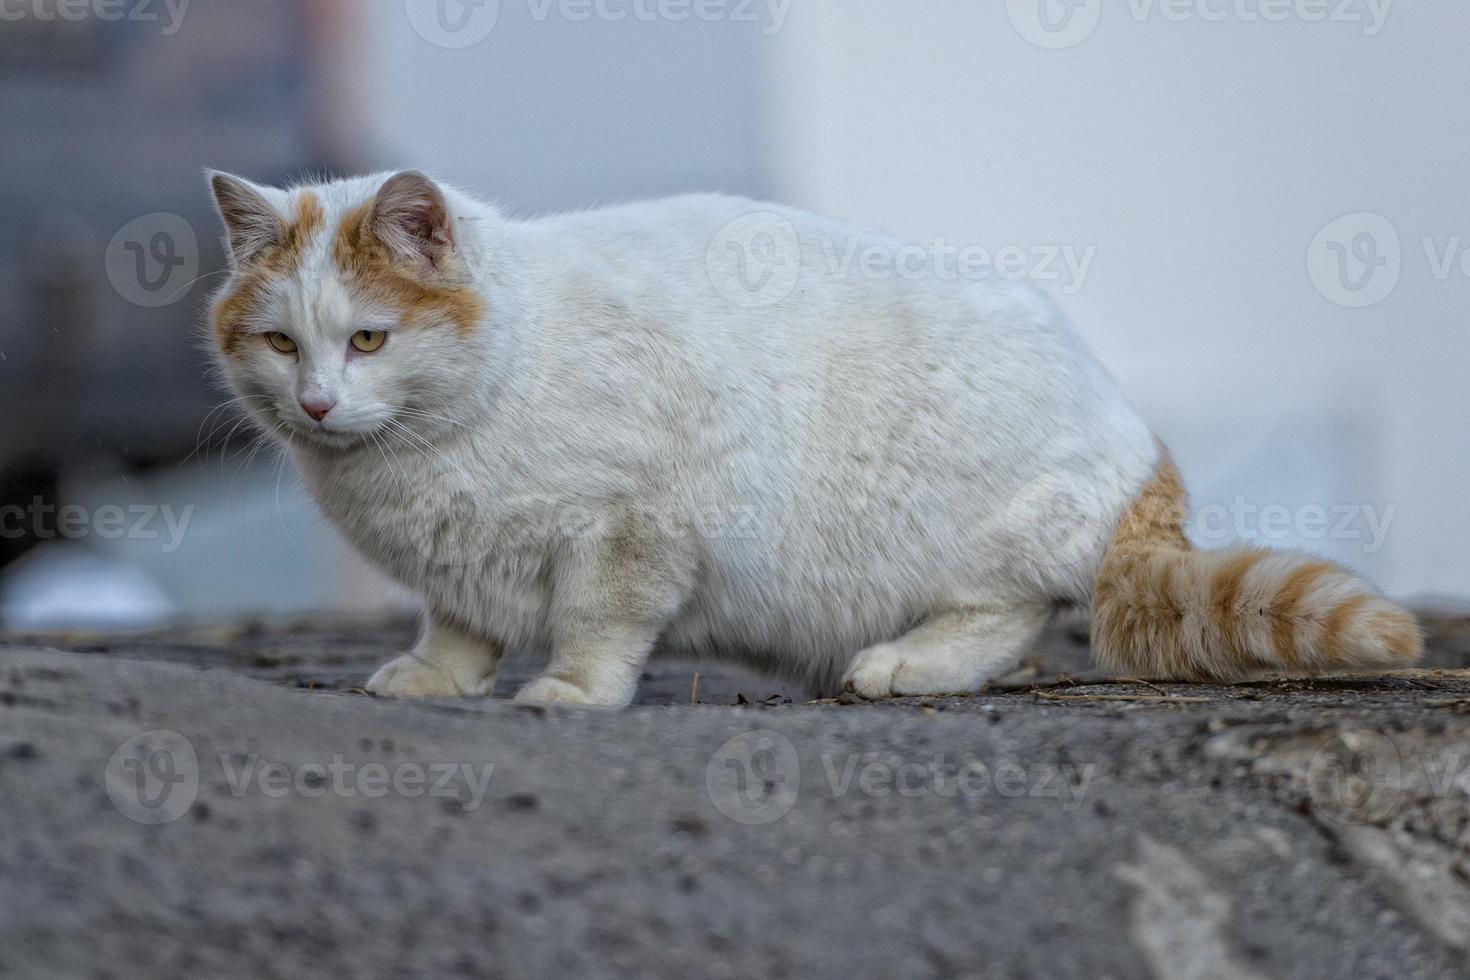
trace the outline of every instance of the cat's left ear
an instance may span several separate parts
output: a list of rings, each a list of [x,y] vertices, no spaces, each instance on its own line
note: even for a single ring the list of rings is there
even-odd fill
[[[447,201],[442,191],[429,177],[418,171],[403,171],[389,178],[379,190],[374,201],[371,220],[373,233],[397,260],[417,268],[421,274],[447,274],[457,251],[456,232]]]

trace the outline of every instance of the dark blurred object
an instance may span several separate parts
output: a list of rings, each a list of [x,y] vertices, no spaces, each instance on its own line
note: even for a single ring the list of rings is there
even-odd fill
[[[42,540],[35,532],[32,503],[37,500],[54,503],[58,495],[57,468],[54,460],[41,455],[22,455],[7,463],[0,461],[0,487],[4,487],[4,498],[0,502],[0,569],[16,560]]]
[[[360,165],[365,154],[341,134],[364,132],[340,75],[352,71],[349,38],[360,10],[355,0],[254,0],[249,4],[195,0],[184,6],[159,4],[121,17],[40,15],[27,5],[24,16],[0,24],[0,273],[0,504],[28,502],[31,486],[46,486],[51,503],[68,474],[103,457],[131,467],[184,458],[194,447],[202,416],[222,395],[211,387],[199,325],[224,260],[203,176],[206,165],[272,181]],[[7,542],[0,561],[15,557]]]

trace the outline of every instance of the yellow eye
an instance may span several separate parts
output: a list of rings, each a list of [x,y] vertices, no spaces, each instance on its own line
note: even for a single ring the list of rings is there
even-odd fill
[[[350,343],[354,349],[363,353],[372,353],[382,348],[386,340],[387,332],[380,330],[361,330],[352,335]]]
[[[278,352],[287,354],[296,352],[298,348],[294,340],[284,333],[276,331],[268,333],[265,336],[269,344]]]

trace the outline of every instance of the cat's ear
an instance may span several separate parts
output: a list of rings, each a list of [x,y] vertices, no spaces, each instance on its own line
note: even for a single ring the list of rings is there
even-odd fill
[[[380,188],[374,201],[371,220],[373,233],[397,260],[414,267],[424,274],[444,274],[456,251],[456,235],[448,204],[442,190],[428,177],[419,171],[403,171],[389,178]]]
[[[267,197],[267,190],[240,178],[217,171],[206,171],[218,210],[226,229],[230,256],[235,266],[244,266],[265,249],[280,244],[285,234],[285,221]]]

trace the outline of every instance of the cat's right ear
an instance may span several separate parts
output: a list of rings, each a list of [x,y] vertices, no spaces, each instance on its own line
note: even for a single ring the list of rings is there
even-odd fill
[[[236,267],[244,266],[265,249],[280,244],[285,234],[285,221],[267,197],[268,190],[236,176],[217,171],[206,171],[217,208],[226,229],[230,259]]]

